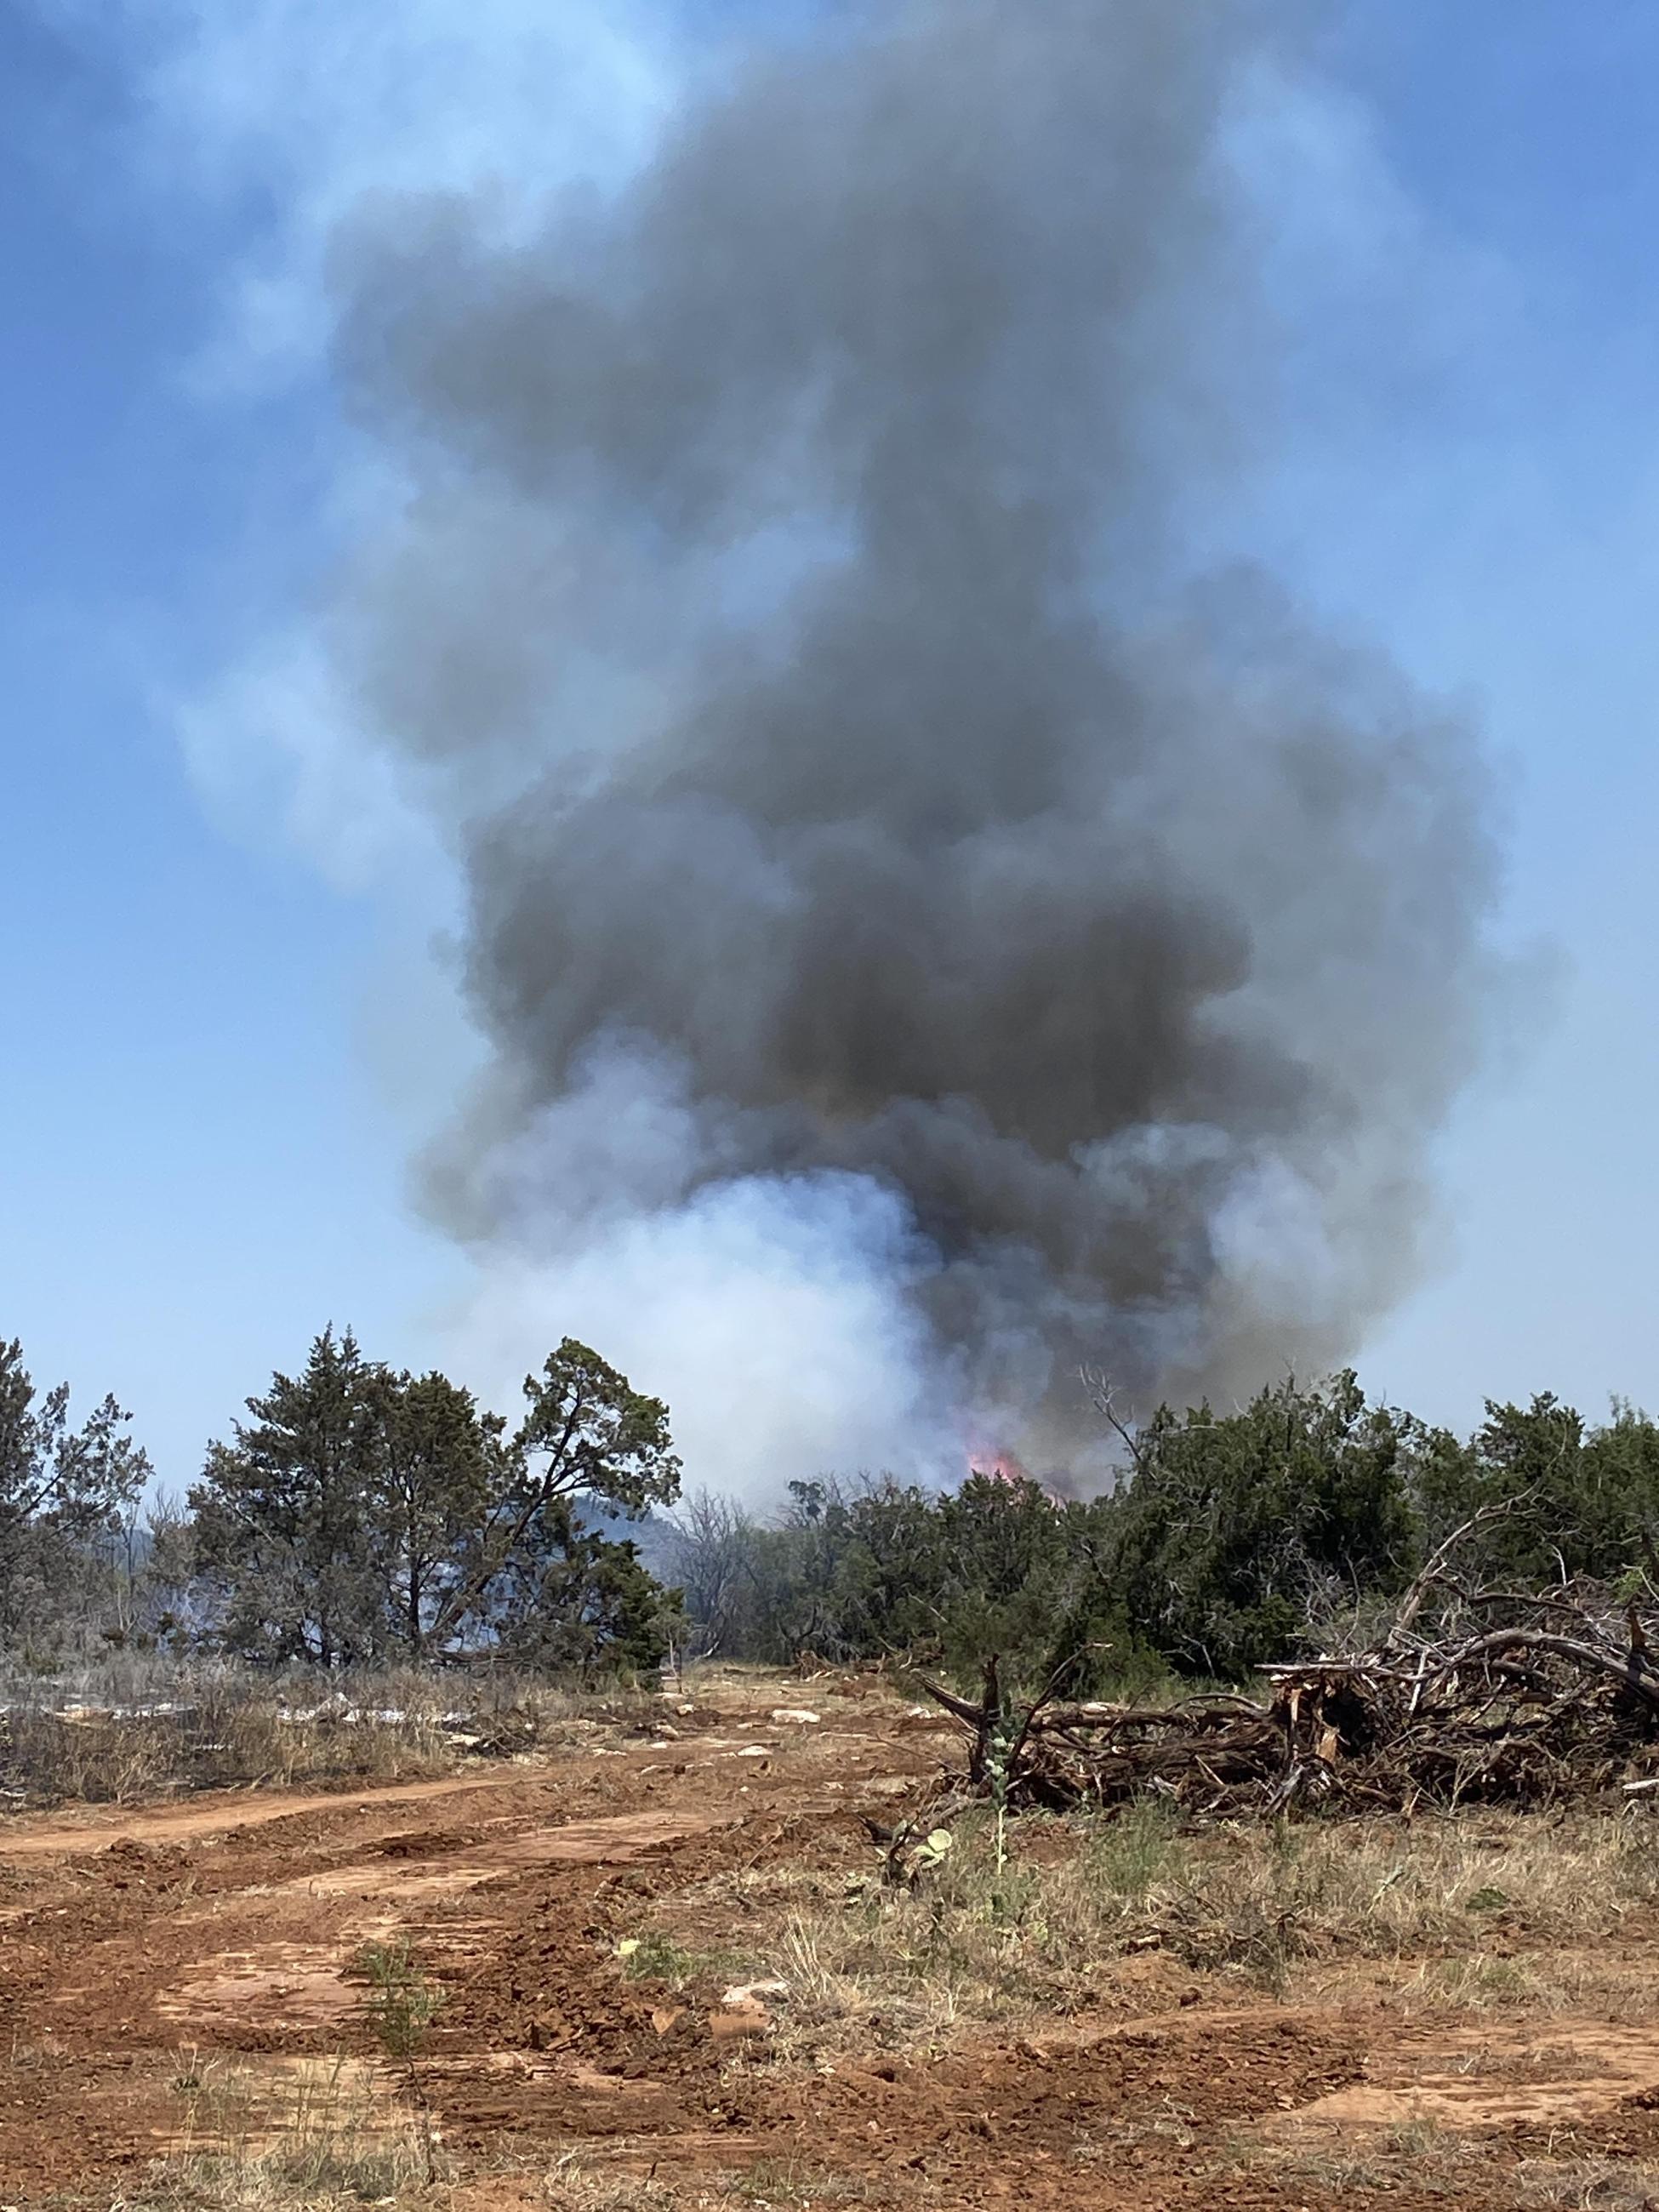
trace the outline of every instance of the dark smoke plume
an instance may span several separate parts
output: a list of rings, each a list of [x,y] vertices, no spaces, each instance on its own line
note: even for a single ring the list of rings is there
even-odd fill
[[[883,1235],[860,1252],[902,1291],[935,1397],[1045,1465],[1092,1433],[1075,1366],[1102,1362],[1138,1395],[1243,1387],[1282,1365],[1332,1360],[1412,1280],[1425,1207],[1425,1146],[1476,1054],[1492,872],[1472,744],[1384,667],[1320,635],[1272,585],[1239,568],[1206,577],[1195,550],[1271,416],[1271,351],[1252,285],[1260,213],[1229,155],[1242,99],[1279,57],[1271,11],[1221,0],[901,0],[750,58],[682,113],[651,167],[622,191],[562,199],[532,240],[503,242],[471,204],[384,207],[340,252],[347,368],[362,417],[411,473],[410,507],[338,611],[339,650],[368,714],[404,749],[454,830],[470,889],[466,988],[495,1058],[494,1081],[430,1170],[433,1201],[464,1235],[547,1254],[746,1182],[780,1203],[884,1206]]]

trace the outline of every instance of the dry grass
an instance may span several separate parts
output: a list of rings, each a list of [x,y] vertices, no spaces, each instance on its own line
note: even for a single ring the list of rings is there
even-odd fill
[[[1014,1857],[999,1869],[988,1819],[963,1820],[944,1863],[908,1890],[864,1878],[845,1886],[792,1869],[747,1876],[726,1906],[750,1917],[747,1972],[787,1982],[779,2049],[868,2039],[890,2045],[936,2041],[964,2021],[1025,2021],[1087,2009],[1133,1955],[1158,1954],[1180,1970],[1231,1978],[1279,1994],[1297,1984],[1328,1996],[1353,1978],[1424,2004],[1470,2008],[1571,1998],[1574,1944],[1605,1938],[1629,1915],[1659,1903],[1659,1836],[1647,1814],[1474,1815],[1429,1821],[1247,1828],[1185,1836],[1157,1805],[1145,1802],[1111,1821],[1024,1820],[1013,1829]],[[670,1941],[682,1916],[719,1907],[705,1889],[668,1905]]]
[[[677,2184],[610,2166],[575,2152],[565,2156],[543,2182],[543,2198],[550,2212],[713,2212],[713,2208],[730,2208],[734,2212],[797,2212],[797,2208],[885,2205],[894,2202],[891,2190],[864,2177],[836,2173],[805,2157],[764,2160],[743,2171],[685,2176]]]
[[[1445,2197],[1449,2202],[1469,2193],[1472,2184],[1490,2167],[1490,2149],[1474,2137],[1444,2130],[1431,2120],[1413,2120],[1399,2125],[1367,2131],[1355,2144],[1311,2151],[1267,2148],[1254,2141],[1238,2143],[1218,2171],[1235,2174],[1243,2172],[1269,2175],[1283,2185],[1308,2192],[1310,2201],[1322,2204],[1338,2204],[1352,2197],[1393,2193],[1407,2180],[1415,2198]]]
[[[572,2154],[562,2160],[546,2179],[544,2196],[551,2212],[676,2212],[682,2201],[653,2178],[592,2164],[581,2154]]]
[[[1522,2163],[1516,2176],[1516,2212],[1648,2212],[1659,2200],[1659,2167],[1649,2163],[1592,2158],[1570,2160],[1528,2160]]]
[[[1491,2141],[1419,2119],[1397,2127],[1371,2130],[1352,2146],[1311,2153],[1265,2148],[1258,2143],[1242,2144],[1224,2171],[1263,2172],[1321,2204],[1334,2204],[1357,2194],[1370,2197],[1408,2190],[1414,2198],[1444,2197],[1449,2203],[1473,2197],[1489,2203],[1494,2149]],[[1659,2200],[1659,2167],[1639,2160],[1591,2158],[1523,2157],[1501,2169],[1503,2200],[1516,2212],[1648,2212]]]
[[[174,2086],[182,2106],[178,2142],[122,2201],[131,2212],[343,2212],[367,2204],[416,2203],[429,2197],[446,2169],[416,2117],[391,2100],[373,2069],[340,2058],[306,2062],[293,2075],[275,2076],[246,2063],[191,2053],[182,2055]]]
[[[470,1758],[507,1755],[567,1744],[593,1726],[643,1724],[656,1703],[647,1690],[573,1688],[516,1675],[465,1675],[402,1669],[348,1674],[291,1672],[272,1676],[232,1666],[170,1667],[154,1662],[85,1672],[68,1680],[0,1681],[0,1801],[15,1808],[70,1802],[134,1803],[175,1791],[230,1786],[325,1786],[335,1781],[389,1781],[441,1776]]]

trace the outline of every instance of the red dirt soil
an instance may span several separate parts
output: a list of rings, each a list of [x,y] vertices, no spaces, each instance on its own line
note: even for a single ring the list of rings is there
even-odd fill
[[[950,1745],[884,1697],[813,1696],[820,1723],[772,1723],[769,1707],[802,1691],[775,1683],[711,1690],[720,1708],[672,1724],[706,1731],[668,1741],[620,1738],[561,1757],[487,1767],[450,1780],[317,1798],[242,1792],[138,1810],[9,1820],[0,1829],[0,2198],[18,2206],[58,2193],[108,2203],[179,2137],[182,2083],[223,2053],[277,2074],[309,2054],[373,2057],[354,1961],[364,1944],[404,1939],[446,1995],[422,2069],[445,2148],[466,2175],[471,2212],[532,2203],[506,2169],[546,2173],[570,2151],[683,2188],[747,2175],[751,2202],[782,2172],[793,2206],[839,2200],[926,2206],[1249,2208],[1510,2206],[1526,2202],[1643,2203],[1636,2164],[1659,2157],[1659,2032],[1632,1982],[1629,2020],[1406,2021],[1382,2004],[1279,2004],[1215,1982],[1176,1991],[1103,1964],[1097,2010],[1032,2031],[966,2030],[926,2058],[868,2051],[792,2057],[774,2045],[763,2002],[628,1977],[617,1950],[650,1904],[722,1875],[788,1862],[851,1875],[878,1865],[861,1815],[891,1820],[896,1795],[938,1774]],[[1617,2197],[1527,2198],[1515,2176],[1523,2159],[1626,2160],[1632,2185]],[[1400,2124],[1429,2121],[1477,2148],[1455,2183],[1395,2140]],[[1383,2144],[1376,2172],[1352,2157],[1361,2138]]]

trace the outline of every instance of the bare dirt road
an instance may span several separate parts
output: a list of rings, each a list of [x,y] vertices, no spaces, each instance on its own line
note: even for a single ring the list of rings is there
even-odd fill
[[[896,1699],[814,1686],[817,1722],[772,1720],[787,1684],[717,1684],[650,1735],[598,1734],[567,1753],[431,1782],[319,1798],[242,1793],[136,1810],[12,1820],[0,1832],[0,2197],[9,2204],[131,2202],[151,2164],[200,2123],[200,2083],[228,2067],[252,2096],[337,2053],[392,2101],[406,2094],[398,2071],[377,2062],[356,1966],[365,1945],[405,1943],[445,1997],[420,2063],[420,2085],[468,2207],[605,2203],[672,2205],[726,2203],[1179,2207],[1642,2205],[1659,2160],[1659,2009],[1650,1977],[1656,1931],[1633,1930],[1624,1994],[1592,2010],[1404,2016],[1381,1996],[1310,2002],[1217,1977],[1103,1965],[1091,2002],[1062,2016],[941,2028],[920,2049],[872,2013],[866,2034],[816,2044],[799,1995],[811,1970],[766,1901],[785,1875],[832,1901],[879,1867],[868,1829],[941,1767],[947,1744]],[[702,1936],[696,1950],[658,1956],[646,1947],[665,1899]],[[784,1986],[734,1995],[746,1978]]]

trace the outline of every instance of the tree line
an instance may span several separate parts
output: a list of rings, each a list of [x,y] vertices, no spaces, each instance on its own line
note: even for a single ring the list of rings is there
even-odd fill
[[[434,1663],[483,1652],[537,1667],[651,1667],[661,1656],[678,1617],[673,1602],[614,1526],[674,1500],[680,1481],[664,1404],[639,1392],[589,1348],[568,1338],[525,1382],[526,1411],[514,1428],[441,1373],[415,1375],[366,1358],[352,1334],[326,1328],[296,1376],[277,1373],[225,1440],[214,1443],[184,1504],[142,1503],[153,1472],[122,1408],[107,1399],[80,1429],[70,1425],[66,1389],[38,1398],[17,1342],[0,1348],[0,1649],[47,1662],[77,1639],[210,1650],[261,1665]]]
[[[1459,1557],[1478,1580],[1532,1589],[1577,1577],[1659,1588],[1659,1424],[1623,1403],[1599,1426],[1549,1395],[1522,1407],[1490,1401],[1483,1425],[1467,1439],[1365,1397],[1351,1370],[1310,1387],[1285,1378],[1236,1410],[1160,1408],[1142,1425],[1121,1419],[1105,1389],[1096,1398],[1122,1446],[1122,1477],[1110,1493],[1088,1501],[1055,1499],[1035,1482],[978,1474],[945,1494],[887,1479],[791,1483],[783,1514],[763,1519],[706,1491],[682,1502],[671,1571],[708,1644],[740,1656],[922,1661],[967,1681],[994,1651],[1037,1680],[1068,1663],[1076,1687],[1132,1687],[1166,1674],[1237,1681],[1265,1661],[1325,1645],[1398,1596],[1442,1539],[1491,1506]]]
[[[1443,1537],[1492,1505],[1462,1556],[1479,1577],[1529,1588],[1584,1575],[1613,1584],[1659,1583],[1659,1424],[1623,1402],[1598,1425],[1549,1395],[1522,1406],[1494,1402],[1468,1438],[1366,1397],[1351,1370],[1307,1387],[1286,1377],[1235,1409],[1161,1407],[1142,1423],[1124,1419],[1103,1384],[1093,1387],[1123,1462],[1116,1487],[1090,1501],[1054,1498],[1036,1482],[977,1474],[945,1492],[881,1475],[789,1481],[780,1509],[760,1514],[708,1490],[683,1497],[666,1409],[584,1346],[567,1339],[526,1382],[524,1413],[514,1427],[441,1374],[393,1370],[331,1328],[317,1338],[298,1375],[276,1374],[207,1459],[183,1504],[143,1503],[152,1472],[123,1409],[108,1399],[77,1427],[64,1389],[37,1395],[17,1345],[0,1346],[0,1651],[43,1658],[106,1642],[218,1652],[257,1664],[436,1664],[487,1654],[553,1669],[653,1667],[671,1644],[774,1662],[891,1659],[969,1677],[992,1650],[1033,1676],[1067,1663],[1079,1684],[1130,1686],[1164,1673],[1236,1680],[1267,1659],[1318,1645],[1397,1595]]]

